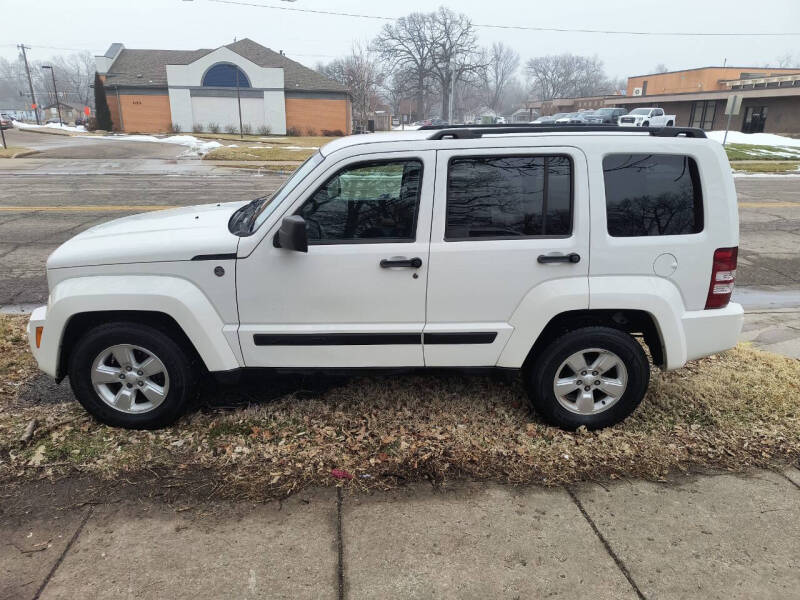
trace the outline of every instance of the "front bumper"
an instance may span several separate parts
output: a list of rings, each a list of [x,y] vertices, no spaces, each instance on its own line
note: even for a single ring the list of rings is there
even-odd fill
[[[51,331],[46,327],[47,313],[47,306],[40,306],[32,312],[27,328],[28,338],[31,351],[40,369],[53,377],[57,377],[57,364],[59,336],[57,332]],[[36,331],[39,326],[43,328],[40,342],[37,347]]]
[[[686,312],[682,317],[682,321],[686,342],[686,360],[692,360],[727,350],[733,347],[737,344],[742,329],[744,317],[743,307],[737,303],[729,303],[725,308]]]

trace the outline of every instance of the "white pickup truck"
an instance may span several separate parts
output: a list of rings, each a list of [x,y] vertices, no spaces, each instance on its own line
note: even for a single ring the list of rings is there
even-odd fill
[[[676,123],[675,115],[667,115],[662,108],[651,107],[649,108],[637,108],[625,115],[618,118],[618,126],[643,127],[655,127],[674,126]]]

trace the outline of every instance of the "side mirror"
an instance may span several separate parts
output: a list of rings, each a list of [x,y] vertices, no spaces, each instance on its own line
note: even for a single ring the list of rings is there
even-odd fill
[[[308,239],[305,220],[301,216],[293,215],[284,218],[274,241],[275,247],[306,253],[308,252]]]

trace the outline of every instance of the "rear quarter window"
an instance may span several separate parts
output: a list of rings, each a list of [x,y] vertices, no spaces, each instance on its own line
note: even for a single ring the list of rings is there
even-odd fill
[[[603,164],[608,234],[615,237],[633,237],[694,234],[703,230],[703,203],[699,172],[695,160],[689,156],[661,154],[614,154],[604,157]]]

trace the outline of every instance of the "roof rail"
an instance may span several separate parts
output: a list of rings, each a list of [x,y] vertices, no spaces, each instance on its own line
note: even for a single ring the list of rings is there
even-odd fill
[[[471,139],[478,138],[485,134],[493,135],[519,133],[542,133],[565,132],[572,133],[605,132],[637,133],[646,132],[652,136],[661,137],[674,137],[707,138],[704,130],[698,128],[684,127],[623,127],[616,125],[545,125],[531,124],[513,125],[494,124],[490,125],[454,125],[450,126],[438,125],[420,126],[420,130],[429,130],[434,132],[426,139],[433,140],[439,140],[447,138],[460,139]]]

